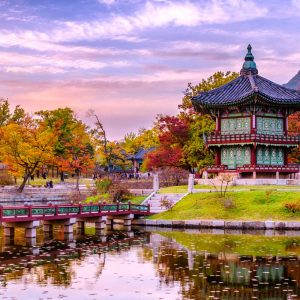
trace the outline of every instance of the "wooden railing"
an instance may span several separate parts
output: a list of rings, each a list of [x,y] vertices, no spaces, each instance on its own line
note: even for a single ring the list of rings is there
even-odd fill
[[[277,166],[271,165],[248,165],[238,166],[236,169],[237,171],[242,172],[252,172],[256,171],[261,172],[280,172],[295,173],[299,172],[299,165],[290,164],[290,165]]]
[[[223,172],[227,170],[228,170],[228,166],[226,165],[216,165],[212,166],[208,166],[207,168],[207,172],[212,172],[210,173],[219,172]]]
[[[21,206],[0,206],[0,222],[15,221],[38,220],[59,219],[77,217],[89,217],[107,215],[116,215],[129,214],[146,215],[150,214],[150,205],[140,205],[134,204],[130,203],[104,204],[106,203],[96,204],[79,204],[71,205],[73,204],[55,205],[41,205],[33,206],[29,205]]]
[[[287,135],[278,135],[256,134],[258,133],[250,134],[229,134],[223,135],[214,133],[214,134],[209,135],[207,138],[207,144],[210,145],[219,144],[242,143],[248,142],[249,143],[259,142],[262,143],[285,144],[299,144],[300,142],[300,137],[299,135],[295,136]]]

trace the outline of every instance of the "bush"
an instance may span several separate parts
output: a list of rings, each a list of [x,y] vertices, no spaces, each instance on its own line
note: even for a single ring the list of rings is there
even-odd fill
[[[0,185],[13,185],[14,183],[13,177],[8,174],[0,174]]]
[[[160,186],[178,186],[182,184],[187,184],[188,180],[189,173],[188,171],[181,168],[173,167],[168,167],[161,169],[158,171],[160,183]]]
[[[287,211],[295,214],[296,213],[300,212],[300,202],[294,202],[290,203],[286,203],[284,206]]]
[[[107,193],[109,190],[112,184],[112,180],[108,178],[103,178],[105,179],[96,180],[95,183],[96,188],[98,193],[103,194]]]
[[[230,209],[235,208],[235,204],[233,200],[231,198],[227,198],[223,200],[223,204],[225,209]]]
[[[166,209],[167,210],[171,210],[174,204],[175,203],[171,200],[166,198],[168,197],[166,196],[164,196],[160,201],[160,205],[161,207]]]
[[[128,201],[132,196],[132,195],[129,190],[125,187],[119,184],[113,184],[112,186],[111,184],[109,191],[111,198],[112,202],[123,201]]]

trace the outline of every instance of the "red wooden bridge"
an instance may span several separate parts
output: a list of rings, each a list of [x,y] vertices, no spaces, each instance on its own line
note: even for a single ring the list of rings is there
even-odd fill
[[[88,218],[106,216],[112,216],[116,217],[131,214],[138,216],[149,215],[150,213],[150,206],[146,205],[138,205],[130,203],[106,204],[102,203],[100,204],[81,204],[43,205],[6,206],[0,207],[0,222],[10,223],[11,222],[23,222],[40,220],[44,221],[53,220],[59,220],[71,218]]]

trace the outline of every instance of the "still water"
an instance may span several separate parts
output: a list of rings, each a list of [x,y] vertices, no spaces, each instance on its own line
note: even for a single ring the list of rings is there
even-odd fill
[[[28,242],[22,238],[21,228],[14,241],[0,240],[0,299],[28,300],[65,299],[79,300],[90,299],[115,299],[119,300],[168,299],[300,299],[300,270],[299,266],[300,244],[300,236],[283,236],[277,235],[267,236],[259,234],[216,234],[200,231],[147,231],[140,229],[128,233],[120,231],[107,232],[106,236],[93,235],[92,229],[87,231],[85,235],[79,235],[70,238],[64,235],[58,226],[52,236],[45,237],[40,229],[36,246],[28,246]]]

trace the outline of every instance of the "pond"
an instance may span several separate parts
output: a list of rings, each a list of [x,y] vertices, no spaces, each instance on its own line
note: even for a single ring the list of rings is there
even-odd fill
[[[271,236],[266,236],[261,232],[241,234],[230,233],[224,234],[216,234],[209,232],[192,230],[188,231],[149,231],[139,228],[131,232],[115,231],[108,232],[103,236],[93,235],[93,229],[87,229],[85,235],[77,235],[68,240],[58,225],[51,237],[45,237],[40,229],[38,233],[37,246],[30,247],[23,238],[22,230],[17,231],[15,241],[0,240],[0,299],[28,300],[65,299],[79,300],[88,299],[140,299],[289,299],[300,299],[300,270],[299,266],[300,244],[300,236],[282,236],[274,231]]]

